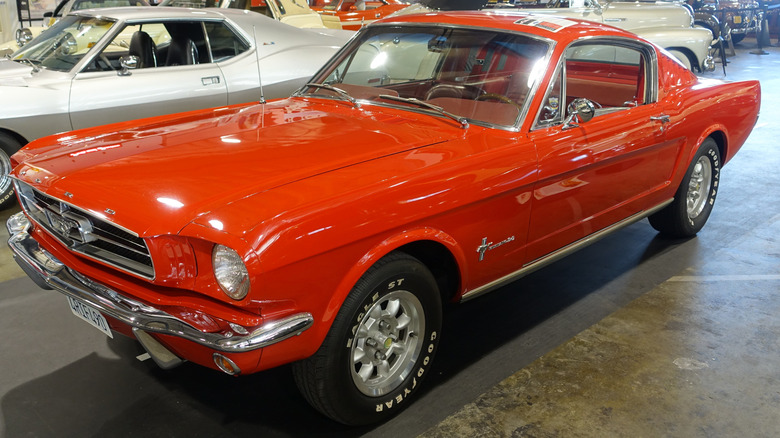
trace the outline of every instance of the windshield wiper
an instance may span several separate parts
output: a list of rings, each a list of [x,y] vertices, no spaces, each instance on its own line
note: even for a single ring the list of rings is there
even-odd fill
[[[310,87],[316,88],[320,88],[335,92],[341,99],[349,102],[355,106],[355,108],[360,108],[360,105],[355,98],[350,95],[345,91],[341,89],[328,84],[320,83],[315,83],[307,83],[297,94],[301,93],[303,88]]]
[[[32,60],[27,58],[21,58],[19,59],[15,59],[15,61],[24,63],[32,67],[33,71],[33,73],[38,73],[40,70],[38,66],[35,61]]]
[[[459,116],[443,109],[442,107],[425,102],[415,98],[406,98],[393,95],[388,95],[384,94],[378,96],[379,98],[396,101],[414,104],[415,105],[436,111],[440,114],[450,118],[461,124],[462,129],[468,129],[470,125],[469,124],[467,118]]]

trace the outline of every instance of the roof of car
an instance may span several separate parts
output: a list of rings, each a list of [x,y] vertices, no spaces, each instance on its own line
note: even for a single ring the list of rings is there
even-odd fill
[[[572,38],[586,34],[607,33],[611,35],[635,37],[633,34],[611,26],[588,21],[544,15],[535,15],[531,13],[513,10],[485,10],[481,11],[464,11],[440,12],[395,16],[385,18],[375,23],[432,23],[482,27],[532,33],[551,39]]]
[[[173,7],[143,6],[136,6],[134,7],[102,8],[98,9],[87,9],[74,12],[71,14],[98,16],[120,20],[151,19],[202,18],[212,18],[219,19],[234,13],[243,14],[245,11],[237,10],[233,11],[229,10],[185,8]]]

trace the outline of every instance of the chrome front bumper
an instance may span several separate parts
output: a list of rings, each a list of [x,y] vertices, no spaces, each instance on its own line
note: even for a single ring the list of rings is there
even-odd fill
[[[147,332],[158,333],[176,336],[221,352],[232,353],[248,352],[265,347],[297,335],[310,328],[313,323],[313,316],[309,313],[299,313],[283,319],[268,322],[244,336],[230,331],[223,333],[211,333],[203,332],[184,321],[156,308],[126,297],[103,285],[95,282],[72,270],[63,264],[39,245],[28,232],[31,224],[23,213],[17,213],[9,218],[6,224],[10,235],[8,243],[18,264],[43,289],[53,289],[63,294],[83,301],[102,313],[134,328]]]

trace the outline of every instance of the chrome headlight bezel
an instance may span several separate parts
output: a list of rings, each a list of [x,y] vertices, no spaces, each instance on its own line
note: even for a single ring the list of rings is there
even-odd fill
[[[224,245],[216,244],[212,251],[212,265],[213,273],[218,285],[227,296],[234,300],[240,300],[246,297],[250,289],[249,274],[245,264],[240,255],[234,250]]]

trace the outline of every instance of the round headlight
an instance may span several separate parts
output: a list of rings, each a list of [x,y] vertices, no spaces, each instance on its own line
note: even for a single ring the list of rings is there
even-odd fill
[[[235,250],[222,245],[216,245],[213,250],[212,255],[212,264],[216,280],[224,292],[233,299],[238,300],[243,299],[247,294],[249,290],[249,277],[248,272],[241,258]]]

